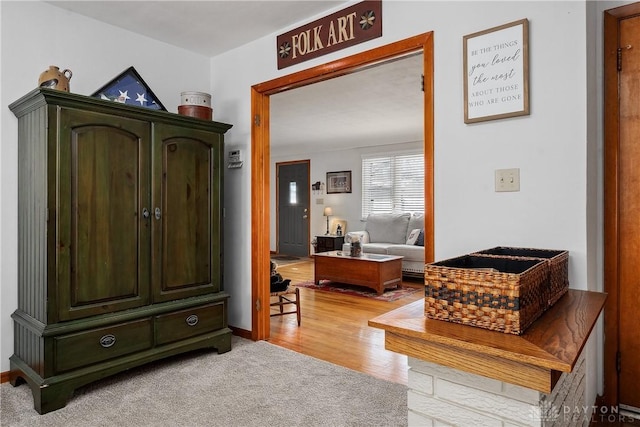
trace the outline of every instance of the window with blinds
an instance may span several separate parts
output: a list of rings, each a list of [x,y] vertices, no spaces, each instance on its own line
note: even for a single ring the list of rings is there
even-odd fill
[[[406,153],[402,154],[366,156],[362,158],[362,217],[366,218],[369,214],[378,213],[424,212],[424,158],[423,153]]]

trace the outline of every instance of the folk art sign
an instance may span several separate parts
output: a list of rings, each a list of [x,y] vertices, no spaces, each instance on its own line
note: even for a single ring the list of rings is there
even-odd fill
[[[277,36],[277,68],[281,69],[382,36],[382,11],[381,0],[370,0],[361,2],[322,18]]]

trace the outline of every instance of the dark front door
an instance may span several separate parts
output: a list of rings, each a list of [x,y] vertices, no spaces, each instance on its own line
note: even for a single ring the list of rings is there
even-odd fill
[[[277,197],[277,219],[278,253],[296,256],[309,256],[309,200],[310,194],[309,161],[288,163],[280,163],[276,165]]]

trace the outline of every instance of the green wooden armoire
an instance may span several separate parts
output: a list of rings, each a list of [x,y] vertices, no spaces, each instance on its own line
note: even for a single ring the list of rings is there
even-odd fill
[[[10,360],[10,381],[14,386],[24,379],[32,389],[35,409],[41,414],[64,407],[76,388],[96,380],[154,360],[200,348],[212,347],[223,353],[231,349],[231,332],[227,325],[228,295],[223,289],[222,244],[223,138],[230,125],[48,89],[36,89],[9,106],[18,118],[18,310],[14,311],[14,353]]]

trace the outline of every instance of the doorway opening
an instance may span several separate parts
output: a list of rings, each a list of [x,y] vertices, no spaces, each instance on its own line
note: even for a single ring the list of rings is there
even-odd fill
[[[251,180],[252,194],[251,198],[252,218],[252,302],[252,329],[251,336],[253,340],[263,340],[269,337],[270,320],[267,302],[270,296],[268,266],[270,251],[270,153],[269,130],[269,99],[270,95],[354,72],[379,63],[422,51],[424,83],[424,112],[425,200],[425,262],[432,262],[434,257],[433,160],[434,136],[433,121],[433,33],[429,32],[390,44],[253,86],[251,103],[253,120],[252,129],[252,163]]]

